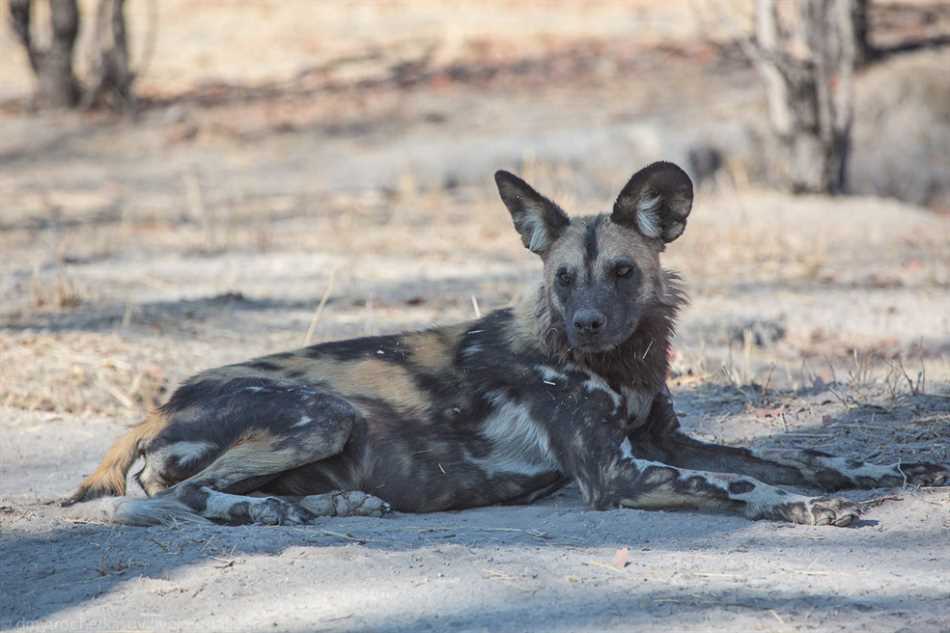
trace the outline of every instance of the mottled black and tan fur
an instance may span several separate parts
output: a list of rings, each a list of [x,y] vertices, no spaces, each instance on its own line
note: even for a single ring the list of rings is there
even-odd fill
[[[692,184],[684,171],[669,163],[654,163],[634,175],[620,193],[611,214],[572,218],[513,174],[495,174],[500,193],[526,246],[544,260],[543,280],[526,301],[469,323],[407,334],[373,337],[323,344],[202,372],[185,382],[158,412],[115,443],[98,469],[84,481],[71,501],[125,493],[125,476],[135,458],[144,456],[144,467],[135,477],[150,498],[122,498],[110,507],[114,521],[147,525],[176,518],[200,518],[229,523],[307,524],[322,516],[437,511],[506,503],[528,503],[574,480],[591,507],[682,508],[736,512],[750,518],[847,526],[859,515],[857,506],[843,499],[797,495],[775,485],[829,489],[948,483],[948,467],[924,464],[874,465],[811,451],[761,451],[704,444],[682,434],[665,384],[670,343],[677,311],[684,301],[676,276],[660,267],[660,252],[683,232],[692,204]]]

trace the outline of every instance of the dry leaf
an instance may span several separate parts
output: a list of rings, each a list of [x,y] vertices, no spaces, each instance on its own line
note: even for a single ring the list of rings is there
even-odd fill
[[[613,566],[619,569],[623,569],[630,564],[630,553],[629,548],[625,547],[616,551],[612,561]]]

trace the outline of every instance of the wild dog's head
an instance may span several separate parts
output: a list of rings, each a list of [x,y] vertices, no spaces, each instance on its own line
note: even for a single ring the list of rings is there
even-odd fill
[[[569,349],[586,354],[612,351],[632,337],[644,317],[659,305],[675,306],[678,301],[667,274],[660,268],[659,256],[665,246],[683,233],[693,200],[692,182],[683,170],[672,163],[656,162],[635,173],[620,193],[610,214],[570,218],[557,204],[540,194],[518,177],[503,170],[494,174],[500,194],[526,247],[541,257],[544,263],[544,289],[552,324],[563,332]]]

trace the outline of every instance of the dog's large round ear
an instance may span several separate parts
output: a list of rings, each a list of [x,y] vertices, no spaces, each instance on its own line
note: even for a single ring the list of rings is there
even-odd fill
[[[501,198],[510,212],[516,229],[520,235],[525,246],[534,253],[541,255],[545,253],[550,245],[558,238],[570,221],[568,217],[558,205],[536,191],[522,179],[506,171],[500,170],[495,173],[495,179]]]
[[[624,187],[615,202],[611,218],[614,222],[634,227],[646,237],[659,239],[670,243],[683,233],[693,200],[693,187],[689,176],[677,165],[667,162],[656,162],[635,173]]]

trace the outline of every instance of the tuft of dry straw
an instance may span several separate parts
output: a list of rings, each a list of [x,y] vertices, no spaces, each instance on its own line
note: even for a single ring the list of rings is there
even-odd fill
[[[337,268],[333,268],[330,273],[329,280],[319,303],[314,313],[306,334],[304,344],[310,345],[326,304],[333,290]]]

